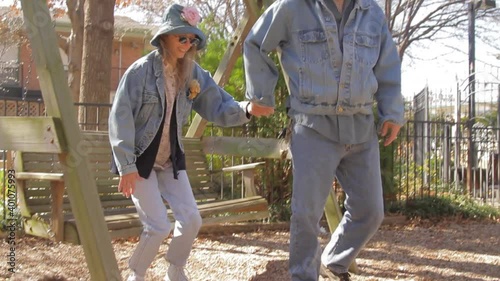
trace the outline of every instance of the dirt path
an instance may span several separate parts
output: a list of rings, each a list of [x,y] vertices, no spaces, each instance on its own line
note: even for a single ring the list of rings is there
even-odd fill
[[[500,224],[472,223],[442,223],[434,226],[383,226],[362,252],[357,260],[361,273],[353,276],[353,280],[430,280],[460,280],[465,281],[500,280]],[[260,281],[279,281],[290,280],[287,270],[289,233],[285,231],[264,231],[227,235],[201,235],[197,240],[188,263],[188,268],[192,280],[221,281],[245,280]],[[79,246],[55,243],[45,240],[29,237],[22,237],[17,240],[17,273],[12,276],[10,280],[90,280],[82,248]],[[135,245],[135,241],[114,241],[114,248],[123,279],[128,275],[127,261]],[[159,257],[148,271],[147,280],[161,280],[166,270],[166,262]],[[7,262],[0,262],[0,280],[7,280]],[[8,248],[5,241],[0,241],[1,256],[5,259]],[[163,255],[168,247],[167,242],[161,249]],[[324,244],[328,238],[326,234],[321,240]]]

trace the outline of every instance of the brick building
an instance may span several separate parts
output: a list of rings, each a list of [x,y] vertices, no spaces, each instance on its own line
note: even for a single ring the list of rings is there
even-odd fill
[[[0,100],[15,100],[24,99],[32,101],[39,100],[42,98],[39,84],[34,63],[31,57],[31,49],[25,44],[19,46],[13,45],[8,46],[0,42]],[[112,60],[111,86],[110,101],[112,98],[115,90],[125,70],[136,60],[151,50],[151,46],[149,41],[154,32],[154,27],[141,24],[128,17],[120,16],[115,16],[115,33],[113,45]],[[71,26],[69,18],[66,16],[55,20],[55,28],[57,33],[66,36],[70,34],[71,30]],[[63,65],[67,68],[68,60],[67,55],[60,49]],[[16,115],[14,114],[8,114],[0,105],[0,115]],[[0,7],[0,14],[7,14],[7,7]]]

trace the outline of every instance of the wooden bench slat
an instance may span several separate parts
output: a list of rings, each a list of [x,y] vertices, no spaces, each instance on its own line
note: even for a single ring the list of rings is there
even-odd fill
[[[33,153],[24,153],[23,156],[23,161],[30,162],[41,162],[54,163],[59,161],[58,156],[55,154],[51,154]]]
[[[253,210],[257,210],[259,211],[263,210],[267,210],[267,201],[263,198],[259,196],[255,196],[255,197],[236,199],[211,203],[203,204],[198,207],[203,210],[205,215],[221,213],[222,212],[244,212]]]
[[[231,216],[227,216],[211,217],[203,218],[203,224],[202,228],[220,224],[225,223],[232,223],[244,221],[256,220],[265,219],[269,217],[269,211],[265,210],[265,211],[250,212],[237,214],[232,214]]]
[[[25,190],[25,194],[27,198],[38,197],[50,197],[50,192],[51,194],[50,187],[50,182],[49,185],[47,188],[41,188],[33,189],[33,188]]]
[[[266,162],[255,162],[257,163],[244,164],[227,167],[222,168],[222,171],[227,172],[231,172],[249,170],[254,169],[259,166],[265,163]]]
[[[35,180],[56,181],[63,181],[65,176],[61,173],[51,173],[31,172],[18,172],[15,174],[17,180]]]
[[[45,172],[50,173],[48,172],[57,173],[62,173],[62,166],[58,163],[42,163],[26,162],[24,167],[23,172]]]

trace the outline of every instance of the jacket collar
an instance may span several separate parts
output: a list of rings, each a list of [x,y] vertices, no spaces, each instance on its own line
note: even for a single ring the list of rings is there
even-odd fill
[[[359,8],[358,7],[364,10],[366,10],[370,8],[373,2],[373,0],[352,0],[355,4],[355,8]],[[326,0],[320,0],[317,2],[323,2]]]
[[[163,64],[162,57],[158,48],[154,53],[153,62],[153,67],[154,73],[156,77],[160,77],[162,75],[163,71]]]
[[[373,3],[373,1],[371,0],[354,0],[357,5],[362,9],[365,10],[369,8],[370,8]]]

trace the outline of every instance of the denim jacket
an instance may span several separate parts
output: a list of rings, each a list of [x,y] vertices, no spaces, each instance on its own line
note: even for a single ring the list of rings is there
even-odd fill
[[[116,164],[120,175],[136,172],[137,168],[135,164],[137,159],[149,146],[157,134],[165,114],[165,81],[161,56],[159,52],[155,50],[133,63],[127,70],[119,83],[109,117],[109,137]],[[199,113],[203,118],[222,126],[235,126],[243,124],[249,121],[246,112],[246,106],[249,102],[236,102],[233,97],[216,84],[209,73],[195,63],[192,77],[200,83],[200,93],[193,99],[188,99],[188,91],[177,94],[175,110],[172,114],[176,114],[177,126],[177,139],[182,140],[182,127],[188,120],[192,109]],[[179,141],[179,146],[183,150],[182,142]]]
[[[354,8],[345,24],[342,50],[338,40],[338,30],[334,17],[322,0],[278,0],[271,5],[258,20],[245,40],[244,49],[245,69],[247,84],[246,98],[261,105],[274,106],[274,91],[278,78],[278,70],[274,62],[267,54],[276,48],[290,94],[290,107],[299,113],[318,115],[337,115],[372,114],[372,105],[377,101],[381,123],[390,120],[401,125],[404,123],[401,87],[400,60],[395,44],[389,31],[383,11],[373,0],[355,0]]]

